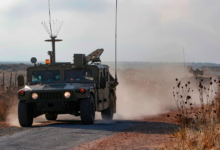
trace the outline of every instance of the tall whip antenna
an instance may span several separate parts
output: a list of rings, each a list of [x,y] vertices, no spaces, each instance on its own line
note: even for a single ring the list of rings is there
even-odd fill
[[[52,51],[48,51],[48,55],[50,56],[50,60],[51,64],[55,64],[56,62],[55,44],[55,42],[63,41],[60,39],[56,39],[63,24],[63,20],[62,22],[54,21],[54,19],[52,23],[51,18],[50,4],[50,0],[48,0],[49,17],[49,29],[48,27],[46,23],[47,22],[42,22],[42,24],[49,35],[51,39],[47,40],[44,41],[49,42],[53,43],[52,44]]]
[[[51,23],[51,19],[50,6],[50,0],[48,0],[48,4],[49,14],[49,20],[50,28],[51,38],[52,36],[52,30]]]
[[[117,82],[118,81],[117,76],[117,3],[118,5],[117,0],[116,1],[116,12],[115,16],[116,14],[115,19],[115,82]]]
[[[185,74],[185,55],[184,46],[183,49],[183,53],[184,65],[184,76]]]

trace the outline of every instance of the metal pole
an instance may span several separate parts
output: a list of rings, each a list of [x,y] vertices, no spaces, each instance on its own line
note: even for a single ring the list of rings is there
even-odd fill
[[[51,19],[50,6],[50,0],[48,0],[48,4],[49,12],[49,22],[51,35],[51,39],[53,36],[51,24]]]
[[[184,64],[184,76],[185,74],[185,55],[184,46],[183,48],[183,52]]]
[[[52,62],[54,65],[56,61],[55,56],[55,37],[53,37],[51,38],[52,42],[52,48],[53,54],[52,59],[53,57]]]
[[[117,82],[117,3],[118,5],[117,0],[116,1],[116,8],[115,21],[115,82]]]

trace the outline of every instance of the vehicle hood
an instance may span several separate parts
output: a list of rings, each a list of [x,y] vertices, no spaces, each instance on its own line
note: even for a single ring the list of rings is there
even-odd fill
[[[79,83],[61,83],[59,84],[46,84],[40,85],[42,84],[34,85],[27,85],[24,87],[25,91],[32,91],[47,90],[70,90],[82,88],[88,88],[94,85],[90,83],[91,84]]]

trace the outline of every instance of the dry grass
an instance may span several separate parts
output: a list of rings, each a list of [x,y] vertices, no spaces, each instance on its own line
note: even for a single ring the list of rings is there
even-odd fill
[[[0,103],[0,121],[2,121],[6,119],[7,110],[9,109],[7,103],[7,101],[5,100],[1,100]]]
[[[25,75],[25,69],[29,66],[27,65],[21,65],[23,64],[15,65],[2,65],[0,64],[0,102],[0,121],[5,121],[7,118],[8,113],[11,108],[15,103],[17,98],[17,92],[19,88],[17,87],[16,82],[17,82],[16,79],[17,75]]]
[[[194,91],[190,87],[190,81],[182,86],[181,82],[176,79],[176,88],[175,86],[173,94],[179,113],[175,117],[180,124],[181,124],[181,128],[173,135],[182,140],[181,142],[174,146],[172,149],[182,150],[186,150],[190,149],[194,150],[206,150],[204,149],[211,150],[220,149],[220,121],[219,123],[220,115],[220,95],[219,93],[220,79],[216,79],[210,78],[209,84],[206,88],[203,84],[203,79],[197,80],[197,90],[199,95],[200,104],[196,105],[193,100],[192,97]]]
[[[17,95],[18,87],[13,87],[13,88],[3,91],[0,92],[0,121],[5,121],[7,118],[8,113],[10,109],[15,103],[17,99]]]
[[[3,86],[1,86],[0,91],[0,121],[5,121],[7,118],[7,114],[8,116],[9,111],[15,102],[17,98],[17,92],[19,88],[15,85],[17,84],[11,84],[11,86],[4,86],[7,88],[3,88]]]

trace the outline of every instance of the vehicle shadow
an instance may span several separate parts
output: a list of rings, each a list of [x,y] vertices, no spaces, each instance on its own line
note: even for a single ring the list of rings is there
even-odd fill
[[[51,121],[53,122],[47,121],[43,121],[39,122],[40,124],[33,127],[42,128],[49,128],[51,127],[69,129],[73,129],[92,130],[100,130],[112,132],[117,132],[121,131],[126,132],[136,132],[148,134],[169,134],[173,133],[178,129],[179,125],[171,123],[161,122],[140,121],[130,120],[116,120],[110,121],[96,120],[94,124],[92,125],[85,125],[79,120],[59,120],[55,121]]]

